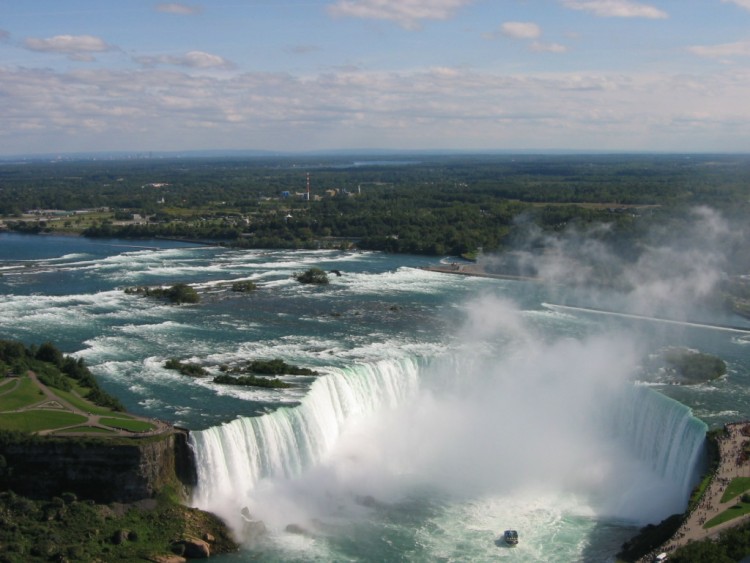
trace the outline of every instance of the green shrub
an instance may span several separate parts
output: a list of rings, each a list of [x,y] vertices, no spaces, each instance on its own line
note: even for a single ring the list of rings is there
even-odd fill
[[[302,272],[294,273],[294,277],[299,283],[324,285],[330,283],[326,272],[319,268],[314,267]]]
[[[164,363],[164,368],[167,369],[178,371],[182,374],[187,376],[196,377],[202,376],[207,374],[206,370],[198,364],[183,363],[175,358],[171,358]]]
[[[254,360],[248,364],[248,371],[259,374],[276,375],[318,375],[318,373],[307,368],[302,368],[288,364],[280,358],[268,360]]]
[[[253,291],[257,289],[257,284],[251,281],[237,281],[232,284],[231,289],[234,292],[249,292]]]

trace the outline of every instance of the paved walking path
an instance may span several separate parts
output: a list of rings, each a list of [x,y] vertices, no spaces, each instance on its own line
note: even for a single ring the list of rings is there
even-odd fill
[[[730,423],[725,426],[726,434],[719,439],[720,464],[708,487],[697,506],[683,523],[672,538],[655,551],[668,553],[692,541],[697,541],[715,537],[724,531],[750,521],[750,514],[730,520],[722,524],[704,529],[704,524],[738,503],[739,498],[735,497],[722,503],[721,499],[728,486],[735,477],[750,477],[750,461],[745,453],[745,448],[750,447],[750,422]],[[643,562],[652,562],[655,552],[639,560]]]

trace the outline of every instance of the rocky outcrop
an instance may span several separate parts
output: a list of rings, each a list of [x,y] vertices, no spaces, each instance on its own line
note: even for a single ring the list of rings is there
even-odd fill
[[[176,430],[162,436],[138,440],[106,439],[40,438],[3,443],[0,450],[6,466],[0,474],[0,488],[33,498],[49,498],[67,492],[75,493],[80,499],[90,499],[101,503],[116,502],[129,502],[152,497],[166,486],[193,486],[195,471],[187,442],[187,432]]]
[[[211,554],[211,551],[209,543],[200,539],[192,537],[186,537],[179,540],[173,544],[173,551],[176,551],[178,555],[183,556],[188,559],[202,559],[209,558]]]

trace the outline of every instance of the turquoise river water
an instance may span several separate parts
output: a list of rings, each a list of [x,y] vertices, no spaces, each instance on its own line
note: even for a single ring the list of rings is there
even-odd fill
[[[14,235],[0,234],[0,336],[30,343],[55,342],[65,353],[84,358],[105,389],[119,397],[130,411],[189,427],[200,479],[191,503],[224,516],[244,543],[243,550],[220,561],[608,561],[638,527],[682,510],[700,467],[702,442],[706,428],[749,416],[750,402],[750,323],[740,318],[699,317],[676,322],[590,311],[585,296],[535,283],[433,273],[419,268],[436,262],[428,258],[362,252],[237,250],[160,241],[91,240],[71,237]],[[729,366],[728,375],[707,385],[676,386],[641,368],[644,358],[666,346],[685,346],[721,356]],[[211,380],[220,367],[260,358],[277,358],[321,372],[317,377],[284,377],[294,388],[278,390],[216,385]],[[180,307],[124,293],[124,287],[167,284],[189,282],[202,295],[200,304]],[[301,286],[291,275],[312,266],[335,271],[326,287]],[[162,368],[171,357],[202,364],[212,375],[193,379]],[[507,527],[519,530],[520,545],[510,549],[497,540]],[[229,290],[234,280],[255,280],[258,290],[247,294]]]

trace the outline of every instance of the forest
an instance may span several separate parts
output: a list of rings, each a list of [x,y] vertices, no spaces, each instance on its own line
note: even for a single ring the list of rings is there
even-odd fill
[[[671,223],[678,229],[684,226],[687,208],[709,205],[731,218],[746,217],[749,204],[750,156],[738,155],[421,155],[389,156],[387,161],[371,157],[313,157],[102,160],[0,163],[0,213],[7,229],[25,232],[76,232],[90,236],[151,237],[156,236],[192,239],[252,248],[300,248],[345,247],[434,255],[474,256],[477,252],[507,250],[526,240],[532,227],[552,234],[606,223],[610,227],[596,235],[630,248],[644,237],[649,225]]]

